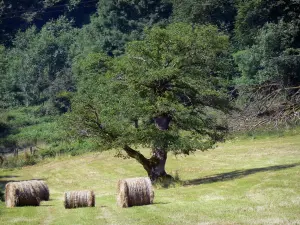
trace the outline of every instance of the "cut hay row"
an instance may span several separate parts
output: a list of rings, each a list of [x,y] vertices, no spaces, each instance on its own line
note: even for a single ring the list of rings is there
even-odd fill
[[[49,190],[45,182],[37,180],[30,180],[32,181],[11,182],[7,183],[5,187],[5,199],[6,205],[7,207],[26,206],[39,206],[41,200],[49,200]]]
[[[145,205],[152,204],[153,202],[154,197],[154,193],[150,179],[148,177],[146,178],[132,178],[121,180],[118,183],[117,198],[117,204],[121,207],[125,208],[127,207]]]
[[[71,208],[88,207],[94,207],[95,205],[95,196],[93,191],[85,190],[81,191],[75,191],[65,192],[64,199],[64,204],[65,208]]]

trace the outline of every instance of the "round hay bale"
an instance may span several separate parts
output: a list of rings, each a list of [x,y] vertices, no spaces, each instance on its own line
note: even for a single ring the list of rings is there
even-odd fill
[[[127,207],[145,205],[152,204],[153,202],[154,197],[154,193],[152,185],[150,180],[147,176],[147,178],[132,178],[121,180],[120,179],[118,183],[117,198],[117,204],[121,207],[125,208]]]
[[[29,181],[24,181],[20,182],[10,182],[6,184],[5,189],[5,202],[7,207],[26,206],[39,206],[40,204],[40,198],[38,197],[36,192],[32,185]]]
[[[75,191],[65,192],[64,197],[64,205],[66,209],[69,208],[89,207],[95,207],[95,195],[93,191],[87,190],[84,190],[80,191]]]
[[[49,189],[47,185],[44,181],[36,180],[32,180],[30,181],[33,187],[41,201],[47,201],[49,200],[50,192],[49,194]]]

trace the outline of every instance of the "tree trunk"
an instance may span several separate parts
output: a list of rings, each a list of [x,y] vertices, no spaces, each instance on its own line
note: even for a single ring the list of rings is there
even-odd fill
[[[159,179],[163,179],[167,176],[170,176],[166,173],[165,168],[165,166],[167,158],[167,152],[166,152],[162,149],[158,148],[154,148],[152,152],[152,157],[149,159],[150,163],[150,169],[151,170],[147,171],[150,178],[153,183]]]
[[[150,159],[145,158],[141,153],[133,149],[126,145],[124,149],[128,155],[129,156],[136,159],[143,166],[152,182],[153,183],[157,182],[158,181],[164,181],[165,179],[172,180],[172,176],[168,175],[165,170],[165,166],[167,158],[167,144],[165,144],[163,148],[161,144],[159,146],[155,146],[152,151],[152,155]],[[169,125],[172,119],[168,114],[159,116],[153,118],[155,125],[160,131],[166,131],[169,129]]]
[[[124,149],[128,155],[129,156],[136,159],[143,167],[146,171],[148,175],[152,182],[153,183],[164,180],[166,178],[172,178],[171,176],[167,174],[165,170],[165,166],[167,158],[167,152],[162,149],[157,148],[153,149],[152,154],[152,156],[149,160],[145,157],[139,152],[133,149],[126,145]]]

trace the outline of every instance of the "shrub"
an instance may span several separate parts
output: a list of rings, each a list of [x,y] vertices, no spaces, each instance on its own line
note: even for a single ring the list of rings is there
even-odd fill
[[[36,164],[39,160],[39,156],[35,154],[34,155],[30,155],[30,154],[26,152],[23,154],[21,154],[17,157],[12,157],[14,156],[7,157],[5,161],[3,163],[1,167],[4,168],[15,168],[32,165]]]

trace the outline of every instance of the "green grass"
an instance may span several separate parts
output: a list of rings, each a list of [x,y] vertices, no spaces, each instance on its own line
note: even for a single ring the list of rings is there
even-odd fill
[[[259,139],[233,139],[213,150],[205,152],[197,152],[193,155],[186,157],[179,157],[169,156],[167,164],[167,171],[175,176],[177,172],[186,185],[172,187],[167,189],[156,188],[154,204],[152,205],[123,209],[116,206],[116,184],[119,179],[146,175],[141,166],[131,159],[125,160],[113,157],[114,152],[94,153],[73,157],[65,156],[44,161],[36,165],[13,170],[0,170],[0,185],[4,185],[9,180],[43,179],[47,182],[51,192],[51,201],[42,203],[41,207],[23,207],[7,209],[4,203],[0,203],[0,224],[54,224],[58,225],[73,224],[189,224],[300,224],[300,134]],[[96,208],[64,209],[63,204],[63,194],[65,190],[93,189],[96,194]],[[143,152],[147,154],[144,148]]]
[[[15,148],[23,150],[33,145],[37,146],[39,158],[52,157],[66,153],[67,154],[77,155],[95,150],[97,144],[90,139],[80,140],[72,140],[68,139],[66,131],[69,130],[63,128],[70,126],[65,123],[64,116],[56,115],[41,115],[41,111],[43,111],[43,106],[32,106],[30,107],[21,107],[5,111],[0,109],[0,153],[3,149],[6,153],[10,148],[11,152]],[[15,159],[6,160],[7,165],[0,165],[0,167],[17,167],[26,165],[22,159],[17,160]]]

